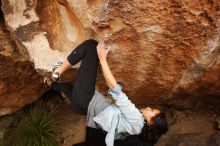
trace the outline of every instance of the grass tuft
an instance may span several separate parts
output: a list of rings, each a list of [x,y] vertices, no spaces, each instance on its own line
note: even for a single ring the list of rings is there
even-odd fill
[[[51,109],[53,110],[48,110],[42,103],[38,103],[38,104],[33,105],[30,107],[21,111],[17,114],[19,120],[13,125],[8,129],[4,135],[4,141],[3,139],[4,146],[58,146],[57,136],[62,132],[62,121],[59,117],[58,111],[58,107]]]

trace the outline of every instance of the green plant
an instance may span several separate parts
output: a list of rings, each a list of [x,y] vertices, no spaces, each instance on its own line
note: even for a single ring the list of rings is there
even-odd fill
[[[62,130],[61,128],[62,126],[62,121],[59,117],[58,111],[58,107],[51,110],[49,110],[42,104],[36,104],[38,105],[33,105],[27,109],[23,110],[18,113],[19,120],[11,127],[7,131],[4,136],[4,145],[7,146],[58,146],[57,137]]]

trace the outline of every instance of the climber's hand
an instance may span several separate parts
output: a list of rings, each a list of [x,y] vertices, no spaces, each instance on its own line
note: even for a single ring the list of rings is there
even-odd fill
[[[106,50],[105,45],[103,42],[100,42],[97,46],[97,53],[100,61],[108,59],[107,58],[108,53],[110,49],[111,48],[107,48]]]

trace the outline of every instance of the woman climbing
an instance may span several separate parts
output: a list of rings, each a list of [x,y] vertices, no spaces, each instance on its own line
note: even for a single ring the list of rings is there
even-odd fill
[[[63,95],[69,98],[75,110],[84,115],[87,115],[86,141],[82,143],[76,144],[73,146],[105,146],[103,145],[112,146],[127,146],[131,145],[142,146],[147,146],[152,145],[157,142],[158,138],[167,131],[168,127],[167,121],[164,113],[157,109],[145,108],[138,110],[132,102],[128,98],[125,93],[123,93],[122,88],[117,82],[111,71],[107,62],[107,56],[110,49],[105,49],[104,43],[98,43],[94,40],[87,40],[74,49],[61,66],[60,66],[53,71],[52,78],[55,80],[59,78],[62,73],[77,63],[82,60],[80,68],[73,86],[66,83],[58,83],[48,79],[46,81],[49,86]],[[102,94],[95,89],[97,70],[99,61],[103,72],[103,75],[109,88],[108,92],[116,102],[113,103]]]

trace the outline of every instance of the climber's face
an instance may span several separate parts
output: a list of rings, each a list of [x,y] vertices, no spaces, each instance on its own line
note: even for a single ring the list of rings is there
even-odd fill
[[[148,123],[149,124],[153,124],[151,119],[156,116],[156,115],[160,113],[160,110],[156,109],[153,109],[149,107],[145,108],[143,108],[140,110],[144,116],[146,120]]]

